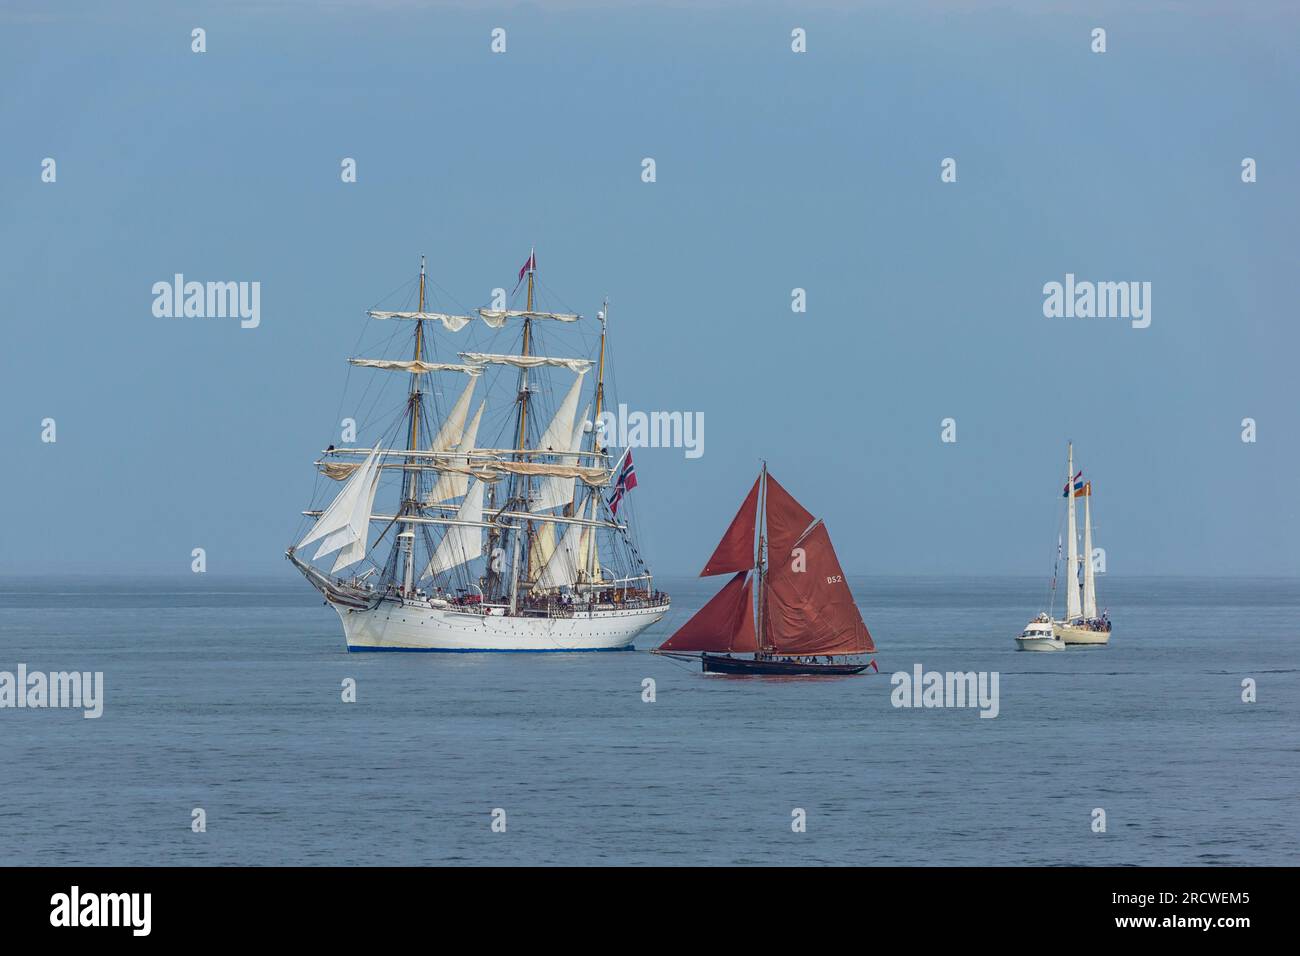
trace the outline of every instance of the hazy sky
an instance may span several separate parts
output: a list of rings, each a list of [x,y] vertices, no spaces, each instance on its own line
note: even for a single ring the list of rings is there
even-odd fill
[[[1066,6],[1052,14],[1015,2],[973,14],[966,4],[587,4],[482,6],[402,3],[58,4],[7,1],[0,17],[0,299],[6,321],[0,384],[5,500],[0,572],[188,572],[191,548],[206,548],[210,573],[292,572],[282,558],[316,485],[311,462],[335,428],[359,337],[381,342],[362,314],[411,280],[426,253],[442,306],[472,308],[507,286],[534,243],[550,304],[592,315],[609,295],[618,398],[634,408],[704,413],[705,455],[647,448],[636,453],[642,548],[656,571],[693,572],[701,566],[766,456],[774,475],[828,525],[849,573],[1050,572],[1068,438],[1095,489],[1096,533],[1112,573],[1297,574],[1297,224],[1300,220],[1300,23],[1284,4],[1243,16],[1236,4]],[[261,321],[155,318],[151,286],[180,272],[190,279],[261,282]],[[1151,323],[1044,317],[1043,286],[1069,273],[1081,280],[1151,282]],[[340,182],[342,158],[357,159],[358,183]],[[1242,158],[1258,161],[1258,183],[1241,182]],[[506,28],[507,53],[490,52],[492,28]],[[1107,53],[1090,52],[1092,28],[1106,28]],[[191,28],[206,29],[207,53],[191,53]],[[792,28],[806,29],[808,53],[791,52]],[[956,158],[957,182],[939,181],[943,158]],[[791,312],[793,288],[807,289],[807,313]],[[57,420],[57,443],[40,441],[44,418]],[[939,441],[945,417],[956,419],[957,442]],[[40,181],[45,157],[57,160],[57,182]],[[1245,417],[1257,420],[1258,441],[1240,440]],[[657,182],[641,182],[644,157],[656,160]]]

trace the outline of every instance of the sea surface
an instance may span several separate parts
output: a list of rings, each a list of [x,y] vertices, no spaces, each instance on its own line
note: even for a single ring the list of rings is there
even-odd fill
[[[1116,628],[1110,647],[1042,654],[1016,653],[1013,638],[1045,600],[1041,579],[854,578],[850,582],[877,644],[880,673],[841,679],[743,679],[701,675],[697,667],[645,654],[714,592],[716,580],[664,579],[676,602],[670,618],[638,640],[639,652],[570,654],[348,654],[336,616],[303,581],[283,573],[260,581],[192,579],[0,581],[0,670],[103,671],[104,716],[87,720],[76,710],[0,709],[0,864],[917,864],[1296,864],[1300,854],[1300,581],[1102,577],[1099,586]],[[901,708],[891,705],[891,674],[924,670],[998,672],[1000,712],[991,720],[968,708]],[[340,699],[344,679],[356,679],[356,703]],[[206,833],[191,832],[193,809],[206,813]],[[1256,703],[1241,700],[1246,677],[1256,682]],[[497,808],[505,811],[505,833],[491,829]],[[1106,832],[1093,832],[1097,808],[1105,811]],[[654,679],[655,701],[642,700],[645,679]],[[801,808],[807,830],[791,828]]]

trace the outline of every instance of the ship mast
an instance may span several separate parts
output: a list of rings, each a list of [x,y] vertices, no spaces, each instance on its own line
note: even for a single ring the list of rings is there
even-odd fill
[[[517,592],[521,567],[527,569],[531,547],[532,523],[528,522],[520,529],[517,525],[510,585],[510,605],[512,613],[517,608]],[[521,355],[526,356],[530,354],[535,272],[535,248],[528,259],[526,313],[524,318]],[[516,449],[521,453],[526,450],[529,383],[528,369],[521,366],[520,371],[518,400],[519,406],[519,424]],[[523,482],[524,493],[521,499],[521,511],[528,511],[529,478],[524,477]],[[512,480],[512,492],[518,490],[518,477]],[[518,454],[517,460],[522,461],[526,459],[526,455]],[[522,531],[526,540],[518,540]]]
[[[408,451],[418,451],[419,417],[421,403],[420,374],[417,368],[412,373],[409,401],[410,426],[408,438]],[[404,592],[408,596],[412,593],[414,574],[414,524],[406,521],[402,536],[405,555]],[[406,473],[403,492],[402,513],[412,515],[418,511],[418,468],[410,468]],[[417,363],[423,360],[423,319],[417,319],[416,327],[414,359]],[[425,257],[421,255],[418,312],[423,315],[425,303]],[[409,456],[406,461],[410,465],[419,465],[418,459]]]
[[[605,360],[608,306],[607,297],[603,302],[599,316],[601,327],[601,332],[597,382],[595,396],[591,444],[590,451],[601,452],[596,425],[600,418],[604,399],[603,380]],[[593,525],[588,532],[588,549],[585,561],[588,584],[594,584],[596,547],[596,529]],[[599,509],[590,514],[593,519],[600,519]],[[598,492],[593,487],[590,491],[590,497],[594,500]]]

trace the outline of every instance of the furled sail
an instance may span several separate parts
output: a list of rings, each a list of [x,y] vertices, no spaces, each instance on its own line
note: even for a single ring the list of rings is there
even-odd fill
[[[456,521],[476,523],[450,525],[436,549],[422,577],[437,575],[483,555],[483,529],[479,524],[483,519],[484,484],[476,480],[469,489],[457,512]]]
[[[424,373],[436,371],[449,371],[460,372],[474,376],[481,374],[483,366],[479,365],[429,362],[420,360],[403,360],[350,358],[348,362],[354,366],[419,373]]]
[[[392,319],[441,322],[449,332],[458,332],[472,321],[470,316],[414,311],[371,311],[367,314],[372,318],[384,320]]]
[[[755,566],[755,535],[760,478],[756,480],[742,505],[724,534],[721,541],[699,575],[708,576],[747,570]]]
[[[447,451],[458,446],[463,436],[469,407],[478,377],[471,376],[461,394],[453,406],[432,443],[431,451]]]
[[[369,316],[376,319],[387,320],[393,319],[410,320],[439,321],[449,332],[458,332],[472,321],[470,316],[439,313],[411,311],[369,311]],[[510,318],[545,319],[566,322],[573,322],[580,319],[580,315],[572,314],[519,310],[499,310],[479,309],[477,312],[485,324],[492,328],[502,328]]]
[[[315,557],[320,557],[354,542],[359,537],[365,537],[369,527],[369,513],[379,472],[380,448],[377,444],[340,490],[338,494],[299,543],[295,550],[321,538],[325,539]]]
[[[805,509],[775,480],[769,472],[766,477],[765,497],[769,564],[787,563],[793,543],[801,537],[814,521],[814,516]]]
[[[479,309],[478,313],[489,326],[500,327],[509,318],[544,319],[569,323],[579,320],[582,316],[575,314],[545,312],[526,310],[495,310]]]
[[[752,580],[747,571],[740,571],[708,602],[675,632],[659,649],[665,651],[751,652],[756,650],[752,593]]]
[[[1094,572],[1092,562],[1092,533],[1090,515],[1091,483],[1087,482],[1083,489],[1085,517],[1084,522],[1084,550],[1083,555],[1084,569],[1082,613],[1086,619],[1094,620],[1098,617],[1096,601]]]
[[[457,449],[461,454],[449,459],[449,466],[463,470],[454,471],[450,470],[441,471],[437,483],[425,500],[426,504],[435,504],[463,496],[468,491],[469,473],[469,460],[468,453],[472,450],[476,440],[486,401],[481,401],[477,410],[469,425],[464,431]]]
[[[855,603],[824,524],[818,520],[806,534],[791,544],[790,549],[798,548],[801,552],[797,560],[774,561],[771,565],[766,579],[764,621],[764,648],[771,653],[801,655],[847,655],[875,652],[875,645]]]
[[[495,461],[483,464],[484,469],[496,470],[514,474],[540,476],[552,476],[572,478],[579,478],[585,483],[591,485],[600,485],[607,484],[610,478],[609,469],[602,467],[588,467],[559,464],[503,461]]]
[[[470,352],[461,352],[460,357],[470,364],[502,364],[522,368],[535,368],[545,366],[564,367],[576,373],[588,371],[594,363],[590,360],[577,358],[553,357],[534,355],[516,355]]]

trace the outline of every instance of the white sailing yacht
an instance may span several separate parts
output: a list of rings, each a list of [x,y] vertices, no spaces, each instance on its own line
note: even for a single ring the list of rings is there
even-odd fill
[[[1090,511],[1092,492],[1091,482],[1082,480],[1082,472],[1074,472],[1072,443],[1067,446],[1067,480],[1064,492],[1067,499],[1067,516],[1068,554],[1065,577],[1066,611],[1064,619],[1054,622],[1055,636],[1068,645],[1108,645],[1111,632],[1111,623],[1107,614],[1098,615],[1095,580],[1092,557],[1092,529]],[[1076,501],[1079,497],[1084,499],[1084,529],[1083,556],[1079,554],[1077,536]]]
[[[608,501],[604,492],[617,479],[629,488],[628,452],[614,461],[597,424],[605,401],[607,306],[599,315],[598,358],[541,355],[536,348],[540,327],[581,328],[579,314],[534,311],[535,254],[520,272],[528,277],[525,309],[479,309],[477,315],[491,340],[507,339],[497,351],[457,349],[457,334],[479,327],[472,316],[426,311],[426,276],[422,256],[416,311],[369,311],[371,319],[410,325],[412,358],[351,358],[351,365],[410,376],[398,415],[375,415],[380,437],[371,447],[328,447],[317,464],[323,476],[343,484],[328,506],[303,512],[315,521],[286,555],[341,617],[348,650],[505,651],[629,650],[636,635],[662,618],[670,608],[635,545],[622,495]],[[434,431],[437,389],[433,375],[465,382]],[[597,372],[589,405],[577,415],[585,378],[595,365]],[[375,509],[381,491],[396,502],[388,509]],[[436,360],[442,349],[458,351],[457,361]],[[482,432],[496,426],[497,441],[482,442]],[[495,392],[505,397],[494,415],[489,401]],[[312,562],[336,554],[327,572]],[[476,390],[487,393],[470,415]]]

